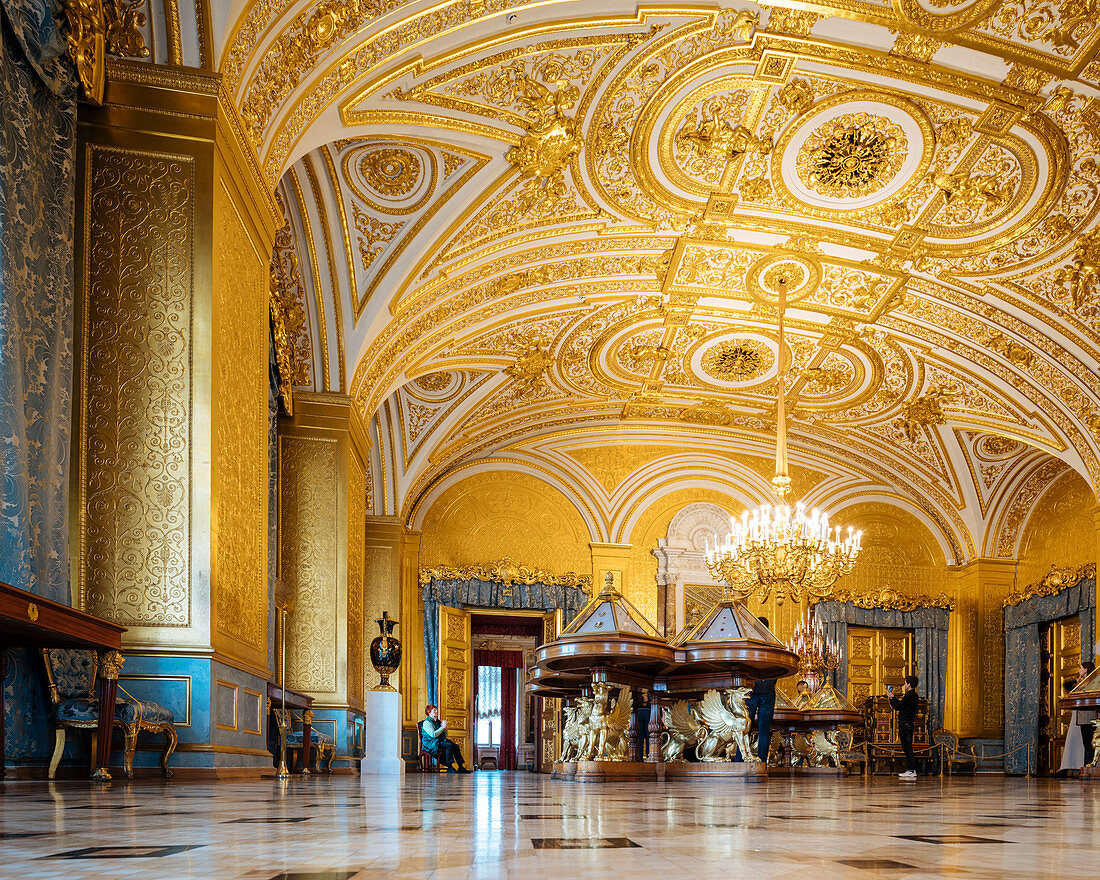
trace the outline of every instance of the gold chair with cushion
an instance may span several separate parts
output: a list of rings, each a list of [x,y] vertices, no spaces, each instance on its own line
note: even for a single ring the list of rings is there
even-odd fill
[[[954,733],[942,728],[933,733],[932,738],[933,742],[939,749],[941,753],[942,766],[950,776],[955,767],[969,767],[972,773],[976,772],[977,757],[972,748],[967,752],[960,747],[958,738]]]
[[[94,730],[98,727],[99,705],[96,692],[98,657],[93,650],[41,649],[48,682],[55,732],[55,744],[47,777],[54,779],[64,750],[67,730]],[[123,691],[125,698],[117,699],[112,727],[123,729],[124,738],[124,770],[127,777],[132,777],[134,756],[139,731],[163,733],[167,739],[160,764],[164,775],[168,779],[173,775],[167,764],[178,743],[172,711],[156,703],[135,699]]]
[[[867,757],[866,744],[862,743],[857,746],[853,747],[854,735],[852,729],[843,727],[837,729],[835,737],[837,745],[837,757],[842,766],[848,766],[858,763],[861,776],[867,764]]]

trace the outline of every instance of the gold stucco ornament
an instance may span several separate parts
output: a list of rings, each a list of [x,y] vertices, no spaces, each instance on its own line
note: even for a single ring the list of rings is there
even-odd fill
[[[527,130],[516,147],[511,148],[506,155],[507,160],[520,171],[522,177],[535,179],[554,190],[564,190],[563,173],[570,160],[579,153],[585,142],[577,122],[565,113],[577,104],[580,89],[566,81],[559,81],[555,90],[525,76],[520,82],[522,93],[518,95],[519,102],[527,107]]]

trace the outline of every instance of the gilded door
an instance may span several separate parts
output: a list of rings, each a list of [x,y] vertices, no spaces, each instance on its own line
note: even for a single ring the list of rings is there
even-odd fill
[[[857,707],[861,707],[868,697],[884,694],[887,686],[891,685],[901,692],[905,676],[913,670],[913,631],[898,629],[848,627],[848,699]]]
[[[536,763],[541,773],[551,773],[553,769],[552,765],[560,753],[560,730],[559,717],[561,701],[557,699],[539,698],[535,701],[541,716],[537,746],[538,754]],[[562,611],[552,611],[544,615],[542,644],[546,644],[556,638],[561,629],[562,619]]]
[[[1053,621],[1044,627],[1041,664],[1042,682],[1042,704],[1040,713],[1039,750],[1039,773],[1054,773],[1060,765],[1063,747],[1071,715],[1071,711],[1059,709],[1058,703],[1063,694],[1063,685],[1066,679],[1075,679],[1080,660],[1080,618],[1075,616]]]
[[[469,611],[440,605],[439,610],[439,707],[441,718],[447,722],[448,736],[459,746],[463,757],[472,760],[470,729],[471,698],[472,694],[471,671],[472,656],[471,647],[471,624]]]

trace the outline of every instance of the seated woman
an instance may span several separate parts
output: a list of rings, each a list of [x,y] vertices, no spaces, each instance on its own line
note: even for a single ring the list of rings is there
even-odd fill
[[[453,766],[457,760],[458,772],[469,773],[459,749],[458,745],[446,736],[448,722],[440,720],[438,706],[429,703],[425,708],[426,717],[420,723],[420,729],[422,748],[438,760],[440,766],[455,770]]]

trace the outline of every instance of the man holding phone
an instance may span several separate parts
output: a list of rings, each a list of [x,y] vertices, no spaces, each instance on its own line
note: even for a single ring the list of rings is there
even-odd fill
[[[898,720],[899,737],[906,760],[906,770],[899,774],[899,778],[908,779],[915,779],[917,775],[913,744],[914,724],[917,712],[918,702],[917,690],[918,678],[914,675],[910,675],[905,678],[903,695],[899,697],[895,696],[892,685],[887,687],[887,695],[890,700],[891,707],[897,712]]]

